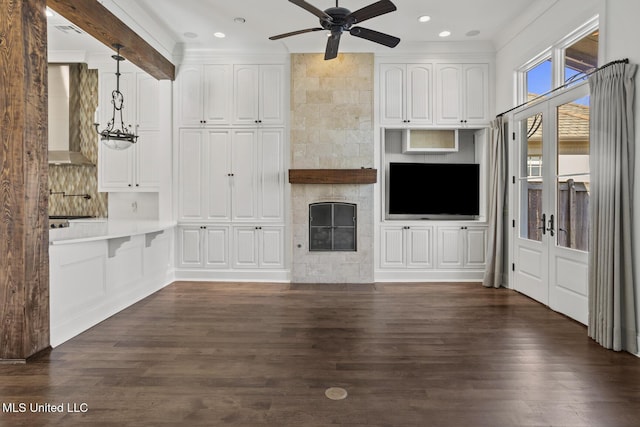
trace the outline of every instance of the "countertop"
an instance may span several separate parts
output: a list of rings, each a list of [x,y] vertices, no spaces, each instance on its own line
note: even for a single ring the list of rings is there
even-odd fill
[[[51,229],[49,232],[49,237],[50,245],[59,245],[120,238],[124,237],[157,232],[172,228],[177,225],[175,221],[141,220],[142,221],[122,220],[94,219],[69,220],[69,227],[65,228]]]

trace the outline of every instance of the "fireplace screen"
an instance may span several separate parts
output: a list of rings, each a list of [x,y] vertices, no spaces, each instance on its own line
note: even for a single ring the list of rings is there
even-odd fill
[[[356,251],[356,235],[357,213],[355,204],[339,203],[317,203],[309,205],[309,239],[310,243],[309,247],[310,251]]]

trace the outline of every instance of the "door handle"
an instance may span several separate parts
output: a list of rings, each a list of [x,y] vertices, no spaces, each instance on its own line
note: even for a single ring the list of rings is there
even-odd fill
[[[553,237],[555,233],[554,226],[554,216],[552,213],[548,222],[549,225],[548,230],[549,231],[551,236]]]
[[[541,220],[542,226],[540,227],[537,228],[540,229],[541,229],[543,235],[546,234],[546,214],[544,213],[543,212]]]

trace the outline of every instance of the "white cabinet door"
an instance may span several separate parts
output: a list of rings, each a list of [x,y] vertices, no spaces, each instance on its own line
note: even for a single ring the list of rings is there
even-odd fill
[[[381,255],[380,264],[382,268],[399,268],[405,266],[404,257],[404,251],[405,247],[404,240],[404,231],[402,227],[382,227],[380,236],[381,242]]]
[[[463,69],[464,82],[463,99],[464,104],[463,107],[465,124],[485,124],[489,122],[489,71],[488,64],[464,64]]]
[[[146,73],[136,73],[136,125],[138,130],[158,130],[160,126],[159,89],[159,81]]]
[[[438,227],[438,268],[459,268],[480,269],[484,268],[486,262],[485,257],[486,236],[487,228],[478,226],[447,226],[445,227]]]
[[[234,65],[233,123],[237,125],[280,125],[284,124],[285,82],[285,75],[284,66],[280,65]]]
[[[260,82],[258,65],[234,65],[234,102],[233,121],[235,124],[254,125],[259,121],[259,84]]]
[[[437,267],[441,269],[458,268],[462,268],[464,265],[464,230],[460,227],[438,227],[438,262]]]
[[[203,108],[203,71],[201,65],[182,65],[179,69],[177,77],[177,115],[179,126],[199,126],[203,124],[204,117]]]
[[[259,232],[258,227],[249,226],[245,227],[234,227],[234,231],[233,246],[234,250],[233,265],[234,268],[259,268],[259,263],[258,252],[259,248],[258,244]]]
[[[406,66],[403,64],[380,64],[380,118],[381,124],[390,125],[402,125],[406,123],[405,100],[405,92]]]
[[[126,150],[115,150],[108,148],[101,142],[99,144],[99,191],[103,192],[112,191],[116,191],[132,189],[134,184],[134,171],[133,169],[135,148],[130,148]]]
[[[256,157],[257,129],[248,129],[246,130],[237,130],[233,131],[232,142],[232,158],[231,162],[232,184],[232,220],[248,220],[256,218],[257,200],[257,182]]]
[[[433,71],[431,64],[380,64],[380,97],[381,123],[387,125],[401,126],[412,125],[427,125],[433,123],[432,109],[433,99],[432,89]]]
[[[437,113],[436,120],[437,124],[464,126],[473,125],[486,125],[489,120],[489,64],[438,64],[436,68],[436,109]]]
[[[260,65],[259,108],[259,115],[258,119],[262,125],[280,125],[284,124],[285,98],[285,75],[284,66],[280,65]]]
[[[204,265],[205,268],[229,268],[229,244],[228,227],[214,226],[207,225],[203,228],[202,232],[204,236],[204,246],[205,250]]]
[[[204,211],[208,220],[224,221],[231,219],[231,202],[232,196],[231,191],[231,164],[232,138],[231,132],[226,130],[206,130],[206,147],[203,158],[205,162],[202,168],[204,187],[203,203],[205,204]]]
[[[409,268],[430,268],[433,266],[432,245],[432,229],[425,227],[410,227],[405,229],[406,247],[406,252],[407,256],[406,261],[406,266]]]
[[[180,132],[180,138],[178,148],[178,215],[180,220],[192,220],[204,218],[203,202],[204,192],[203,169],[203,158],[205,158],[205,152],[204,135],[202,131],[197,129],[182,129]]]
[[[432,85],[433,75],[433,69],[431,64],[409,64],[407,67],[406,90],[405,88],[406,98],[406,119],[410,125],[428,125],[433,123],[432,107],[433,103]]]
[[[222,125],[230,123],[231,108],[232,100],[232,67],[229,65],[205,65],[203,68],[203,86],[202,90],[203,96],[203,112],[202,119],[206,125]]]
[[[258,192],[258,214],[260,219],[270,221],[283,220],[284,194],[285,181],[283,161],[284,163],[284,133],[282,129],[263,129],[259,131],[258,148],[258,169],[259,173]]]
[[[457,125],[461,125],[461,120],[463,120],[463,115],[461,102],[462,80],[462,66],[459,64],[436,64],[436,100],[437,124]]]
[[[179,257],[178,262],[178,267],[202,267],[203,263],[203,247],[201,238],[202,234],[202,230],[200,226],[180,226],[178,229],[178,253]]]
[[[264,268],[284,268],[284,229],[281,227],[260,227],[261,234],[260,239],[259,258],[260,256],[260,266]]]
[[[284,231],[283,227],[243,226],[234,227],[234,253],[233,268],[284,268]]]
[[[139,189],[154,190],[158,190],[159,186],[160,178],[159,166],[161,162],[161,150],[158,149],[158,144],[161,139],[161,132],[158,130],[139,130],[137,142],[134,147],[124,151],[134,151],[133,169],[135,173],[134,183],[133,187]]]
[[[486,251],[487,227],[469,227],[466,229],[465,260],[465,266],[472,268],[484,268],[486,264]]]
[[[413,268],[417,269],[422,268],[426,269],[433,267],[432,240],[432,227],[393,226],[382,227],[381,234],[381,260],[380,264],[382,268]]]

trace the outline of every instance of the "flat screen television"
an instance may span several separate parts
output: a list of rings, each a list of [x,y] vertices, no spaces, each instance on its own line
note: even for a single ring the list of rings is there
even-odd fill
[[[474,217],[479,215],[479,164],[427,163],[390,163],[389,170],[388,194],[389,208],[388,213],[391,218],[395,217],[426,218],[432,217],[455,216]]]

